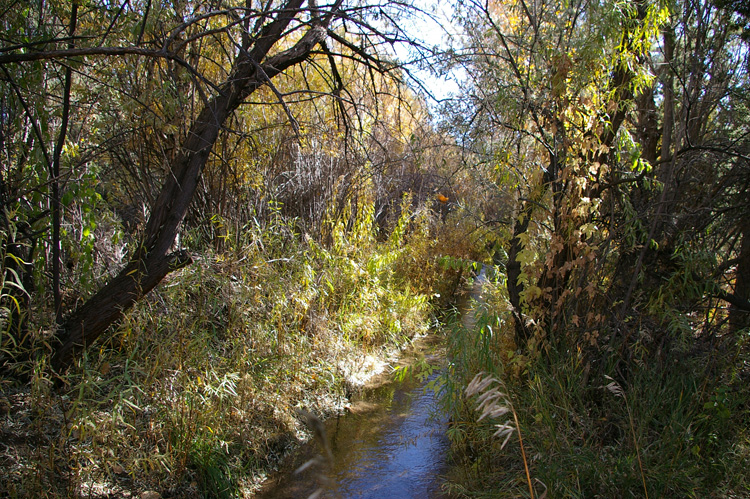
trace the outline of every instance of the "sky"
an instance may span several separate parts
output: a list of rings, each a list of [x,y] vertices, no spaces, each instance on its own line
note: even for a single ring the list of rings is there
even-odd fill
[[[449,46],[449,39],[451,35],[458,35],[459,29],[453,22],[455,18],[451,2],[428,0],[414,0],[414,5],[430,13],[434,19],[424,15],[416,17],[409,22],[405,22],[400,26],[410,38],[414,38],[426,46],[431,47],[436,46],[446,50]],[[414,64],[408,68],[429,90],[438,100],[448,98],[459,91],[459,82],[462,78],[461,71],[455,71],[443,78],[435,76],[429,71],[418,69]],[[394,47],[397,56],[403,61],[410,61],[415,59],[414,48],[405,43],[397,43]],[[436,104],[434,101],[429,104]]]

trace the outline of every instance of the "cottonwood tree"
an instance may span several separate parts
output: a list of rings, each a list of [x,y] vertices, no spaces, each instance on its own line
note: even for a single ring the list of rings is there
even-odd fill
[[[294,67],[305,67],[315,58],[320,71],[322,57],[330,73],[330,94],[342,100],[343,90],[337,67],[343,59],[364,66],[370,73],[389,74],[396,66],[385,58],[383,46],[403,39],[395,18],[407,4],[348,3],[342,0],[327,3],[299,0],[256,2],[217,1],[199,4],[188,2],[169,3],[152,0],[114,5],[108,2],[89,2],[70,11],[55,3],[27,6],[23,12],[4,11],[2,16],[7,28],[0,54],[0,66],[4,73],[4,99],[13,100],[16,114],[29,122],[25,132],[42,149],[51,142],[45,113],[61,99],[63,104],[63,124],[53,120],[59,152],[65,144],[65,127],[75,128],[78,136],[100,133],[93,122],[85,117],[85,97],[76,102],[79,122],[66,125],[72,76],[85,85],[113,88],[120,105],[141,105],[140,98],[147,99],[143,114],[172,125],[171,133],[152,139],[162,149],[156,162],[152,152],[131,155],[138,143],[118,142],[116,136],[93,146],[89,156],[76,158],[78,166],[97,154],[111,158],[120,153],[120,162],[151,182],[161,180],[147,209],[147,221],[127,264],[82,304],[59,321],[51,365],[63,369],[169,273],[191,263],[190,253],[172,247],[217,143],[238,109],[262,88],[284,109],[293,127],[298,126],[286,102],[290,91],[306,91],[306,87],[280,90],[274,82]],[[26,78],[43,77],[54,81],[51,92],[41,95]],[[45,157],[42,163],[49,164],[47,182],[56,185],[64,175],[55,168],[56,160]],[[13,195],[4,200],[6,212],[13,203],[23,202],[22,179]],[[38,193],[48,197],[54,214],[58,193],[36,186]],[[132,159],[150,163],[157,175],[152,175],[146,164],[141,171]],[[52,254],[53,275],[59,275],[59,256]],[[109,102],[106,106],[114,117],[118,115],[118,103]],[[151,83],[151,95],[138,94]],[[148,127],[148,123],[132,123],[132,128]],[[153,79],[162,82],[163,88],[154,88]]]

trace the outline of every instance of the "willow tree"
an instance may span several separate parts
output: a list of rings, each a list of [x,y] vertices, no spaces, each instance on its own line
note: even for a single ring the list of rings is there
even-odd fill
[[[342,57],[366,67],[370,72],[388,74],[395,66],[382,58],[382,45],[402,39],[389,5],[349,3],[339,0],[321,5],[312,0],[288,0],[265,2],[225,1],[196,4],[189,2],[126,2],[118,6],[109,2],[87,2],[83,8],[74,2],[71,10],[58,3],[40,3],[24,7],[23,12],[5,9],[2,15],[7,29],[0,55],[0,67],[4,71],[5,98],[15,101],[17,114],[28,117],[35,140],[44,148],[50,140],[49,122],[63,150],[68,110],[62,123],[42,116],[55,106],[60,93],[55,90],[42,99],[26,78],[39,74],[55,82],[50,87],[70,94],[70,78],[78,79],[82,87],[99,85],[115,90],[120,105],[142,105],[137,89],[151,79],[162,82],[144,107],[147,115],[169,116],[174,133],[157,139],[165,152],[159,156],[161,173],[153,178],[161,180],[147,209],[147,220],[136,246],[132,249],[127,264],[89,298],[58,322],[52,365],[62,369],[171,272],[192,263],[189,253],[183,250],[173,250],[173,244],[219,138],[228,133],[226,125],[248,98],[264,86],[285,111],[293,128],[297,122],[286,104],[287,93],[305,91],[306,87],[280,90],[273,81],[293,68],[308,65],[316,54],[323,56],[331,75],[329,94],[340,98],[342,89],[336,62]],[[95,135],[101,131],[85,115],[86,98],[73,104],[80,121],[69,124],[81,135]],[[49,165],[46,181],[55,186],[62,177],[51,155],[41,161]],[[6,214],[12,203],[23,199],[23,180],[19,180],[13,195],[4,199]],[[92,155],[108,150],[117,137],[109,137],[92,147]],[[53,214],[58,195],[41,187],[34,188],[51,200]],[[114,66],[120,66],[107,77],[101,76]],[[52,247],[59,247],[59,240],[53,235]],[[57,263],[53,263],[53,274],[58,275]],[[172,98],[172,112],[166,112]],[[4,179],[11,180],[7,169]],[[59,263],[59,254],[51,258]],[[400,4],[395,10],[408,8]]]

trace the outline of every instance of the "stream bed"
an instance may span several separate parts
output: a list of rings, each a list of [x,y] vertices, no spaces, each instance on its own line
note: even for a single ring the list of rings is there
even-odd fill
[[[337,498],[439,499],[449,497],[441,492],[442,479],[449,471],[448,457],[449,443],[447,436],[448,416],[438,410],[433,383],[444,371],[445,357],[439,335],[432,335],[416,341],[412,354],[406,356],[400,365],[409,366],[403,379],[397,380],[392,376],[378,387],[365,390],[358,399],[353,399],[351,413],[326,421],[325,430],[332,457],[332,463],[322,457],[326,453],[313,441],[305,444],[284,466],[280,472],[270,478],[257,497],[267,499],[306,498],[310,497]],[[458,307],[464,327],[471,331],[475,326],[474,301],[481,301],[487,269],[484,265]]]
[[[258,496],[262,498],[306,498],[311,496],[329,498],[441,498],[440,483],[448,468],[446,460],[450,444],[445,433],[448,417],[437,410],[435,394],[430,385],[442,372],[442,355],[435,352],[437,342],[428,340],[417,347],[424,360],[410,362],[403,380],[388,380],[381,386],[364,391],[358,399],[353,400],[351,412],[325,422],[326,432],[333,460],[332,464],[321,457],[324,453],[314,441],[304,445],[276,476],[272,476]],[[293,472],[307,463],[307,468],[297,473]]]

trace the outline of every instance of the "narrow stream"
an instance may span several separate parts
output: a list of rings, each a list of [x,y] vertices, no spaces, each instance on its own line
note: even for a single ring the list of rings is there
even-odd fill
[[[353,412],[328,421],[325,425],[333,461],[329,463],[321,457],[321,449],[314,441],[304,445],[276,476],[269,480],[257,497],[270,499],[320,497],[325,498],[445,498],[440,487],[448,468],[447,415],[439,412],[434,391],[428,387],[443,371],[444,356],[434,340],[417,347],[427,364],[435,367],[423,371],[419,377],[419,368],[410,368],[411,375],[402,381],[391,381],[380,387],[364,392],[359,400],[353,401]],[[479,299],[485,272],[484,267],[460,307],[464,324],[471,329],[474,319],[469,298]],[[312,459],[318,459],[315,464],[309,465]]]
[[[310,466],[301,473],[292,472],[321,453],[315,442],[305,444],[291,464],[286,465],[286,471],[271,480],[259,497],[266,498],[307,498],[319,491],[318,497],[331,498],[444,498],[440,491],[441,476],[447,471],[446,457],[450,445],[445,434],[448,417],[437,411],[434,392],[426,386],[440,375],[441,370],[437,368],[427,376],[409,376],[401,382],[393,381],[363,394],[361,400],[353,402],[354,412],[328,421],[326,430],[333,456],[333,465],[321,462]],[[427,353],[426,360],[434,366],[441,361],[440,357]],[[418,374],[419,368],[409,370]]]

